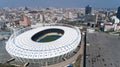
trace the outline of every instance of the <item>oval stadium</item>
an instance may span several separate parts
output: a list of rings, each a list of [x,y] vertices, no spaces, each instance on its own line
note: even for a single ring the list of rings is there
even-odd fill
[[[39,63],[40,66],[44,66],[47,62],[48,65],[50,65],[62,62],[64,58],[68,59],[72,57],[75,53],[74,52],[77,48],[81,40],[81,33],[78,27],[71,26],[53,25],[51,26],[42,26],[34,28],[27,28],[16,31],[9,39],[6,45],[6,49],[9,54],[18,61],[24,62],[35,63]]]

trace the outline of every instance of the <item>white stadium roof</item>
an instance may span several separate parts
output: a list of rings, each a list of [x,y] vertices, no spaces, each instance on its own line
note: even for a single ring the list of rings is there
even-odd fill
[[[17,57],[32,59],[39,59],[50,58],[62,55],[67,53],[73,50],[77,47],[79,42],[80,42],[81,38],[81,36],[80,32],[78,28],[74,28],[63,26],[46,26],[44,27],[39,27],[25,32],[19,35],[12,39],[7,42],[6,48],[9,54],[10,54]],[[31,39],[32,36],[37,33],[43,30],[49,29],[52,28],[62,29],[64,32],[63,36],[62,36],[58,39],[54,41],[50,42],[36,42]]]

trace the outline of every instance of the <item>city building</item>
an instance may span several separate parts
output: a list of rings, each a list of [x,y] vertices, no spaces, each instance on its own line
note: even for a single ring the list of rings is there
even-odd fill
[[[114,28],[113,24],[109,23],[105,23],[104,26],[104,31],[114,31],[114,29],[112,28]]]
[[[119,20],[120,20],[120,7],[118,7],[117,14],[116,15]]]
[[[0,21],[0,29],[4,28],[5,24],[5,23]]]
[[[68,12],[68,18],[71,19],[73,18],[73,16],[71,12]]]
[[[119,31],[120,29],[120,23],[113,24],[111,23],[105,23],[104,26],[104,31],[108,31],[112,32],[115,31]]]
[[[30,23],[29,18],[28,20],[28,16],[24,16],[24,20],[21,20],[19,21],[20,25],[24,26],[28,26]]]
[[[111,20],[113,24],[118,23],[120,23],[120,21],[116,16],[112,16],[111,19]]]
[[[85,7],[85,14],[87,15],[91,15],[92,11],[92,7],[89,5]]]

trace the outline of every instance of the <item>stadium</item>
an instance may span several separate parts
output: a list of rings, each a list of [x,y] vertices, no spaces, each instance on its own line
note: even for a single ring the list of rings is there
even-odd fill
[[[68,59],[75,55],[74,50],[75,52],[81,40],[81,33],[78,27],[70,26],[66,25],[62,25],[58,24],[60,25],[54,25],[42,26],[34,28],[30,28],[30,27],[22,29],[16,32],[12,35],[11,36],[6,44],[6,49],[9,54],[14,58],[15,58],[15,60],[22,62],[37,63],[41,66],[47,65],[45,64],[47,63],[49,65],[55,64],[61,62],[65,60],[63,59]]]

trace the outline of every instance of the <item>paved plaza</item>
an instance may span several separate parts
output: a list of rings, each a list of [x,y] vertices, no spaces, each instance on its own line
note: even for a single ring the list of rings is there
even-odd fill
[[[87,49],[87,54],[86,59],[87,57],[86,63],[86,67],[120,67],[120,52],[119,54],[120,48],[120,36],[115,36],[111,35],[101,32],[96,32],[94,33],[88,33],[87,36],[87,44],[88,42],[87,46],[86,51]]]

